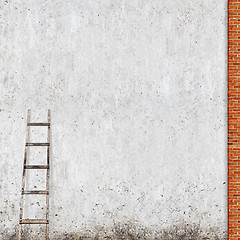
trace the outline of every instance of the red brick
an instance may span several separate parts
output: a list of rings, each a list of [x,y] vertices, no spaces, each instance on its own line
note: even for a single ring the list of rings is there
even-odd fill
[[[240,239],[240,170],[240,115],[239,111],[240,107],[240,0],[229,0],[228,3],[228,239],[235,240]]]

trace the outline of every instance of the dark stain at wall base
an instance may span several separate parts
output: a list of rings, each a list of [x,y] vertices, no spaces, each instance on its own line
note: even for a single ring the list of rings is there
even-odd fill
[[[97,227],[93,230],[89,231],[72,233],[56,234],[51,234],[50,239],[53,240],[117,240],[140,240],[138,239],[147,240],[227,240],[227,235],[225,231],[221,231],[216,227],[211,228],[207,229],[201,229],[198,225],[194,225],[174,226],[168,229],[158,231],[156,230],[150,230],[146,228],[133,225],[134,224],[127,223],[125,224],[115,224],[114,228],[109,229],[102,227]],[[44,234],[33,235],[30,229],[26,229],[22,236],[22,240],[28,240],[32,239],[37,240],[44,239]],[[3,240],[17,240],[17,229],[11,233],[5,230],[0,236]],[[41,232],[44,233],[44,231]]]

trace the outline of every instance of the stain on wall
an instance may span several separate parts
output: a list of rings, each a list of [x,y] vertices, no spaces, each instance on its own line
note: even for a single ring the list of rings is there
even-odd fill
[[[62,239],[63,240],[92,240],[90,239],[99,240],[107,239],[114,240],[135,240],[139,239],[152,240],[191,240],[201,239],[208,240],[206,239],[216,240],[220,240],[227,239],[226,233],[217,228],[204,229],[197,225],[185,225],[173,226],[167,229],[162,230],[158,231],[153,231],[142,226],[138,226],[133,223],[128,222],[124,224],[114,224],[113,228],[108,228],[101,226],[95,226],[95,229],[90,230],[88,229],[77,232],[72,233],[52,234],[51,239],[56,240]],[[32,239],[33,233],[30,229],[27,228],[22,236],[23,240],[28,239]],[[3,235],[6,240],[16,239],[18,235],[18,231],[9,235],[6,231]],[[45,235],[44,236],[43,232],[39,234],[34,233],[34,239],[44,239]]]
[[[67,1],[55,0],[50,1],[10,0],[0,2],[0,78],[0,204],[0,239],[16,239],[19,211],[22,167],[24,151],[27,109],[32,108],[32,121],[46,121],[47,109],[51,109],[52,123],[50,218],[51,239],[219,239],[224,239],[227,228],[227,171],[226,122],[227,80],[226,75],[227,29],[227,0],[188,0],[148,1],[140,0],[126,1],[72,0]],[[38,237],[39,228],[27,226],[24,233],[27,239]],[[34,211],[25,212],[37,216],[43,206],[33,199],[32,206]],[[33,180],[41,181],[43,177],[36,175]],[[32,135],[37,138],[37,129]]]

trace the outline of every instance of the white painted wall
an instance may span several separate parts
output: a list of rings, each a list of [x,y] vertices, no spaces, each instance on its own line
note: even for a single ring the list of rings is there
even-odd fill
[[[226,57],[227,47],[227,0],[150,0],[121,0],[65,0],[7,0],[0,3],[0,131],[0,225],[1,239],[15,239],[18,226],[21,180],[25,138],[27,109],[31,107],[33,121],[47,120],[47,108],[52,110],[51,193],[50,218],[51,239],[86,239],[79,236],[102,239],[107,236],[113,239],[154,239],[179,239],[181,235],[185,239],[207,236],[223,239],[227,226],[227,201],[226,197],[227,151],[226,103],[227,99]],[[36,229],[27,235],[37,240]],[[34,199],[34,210],[39,205]]]

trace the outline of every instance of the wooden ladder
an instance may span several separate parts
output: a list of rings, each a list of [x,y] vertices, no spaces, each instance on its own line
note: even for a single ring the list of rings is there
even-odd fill
[[[28,109],[27,125],[26,136],[25,152],[24,157],[23,171],[22,180],[21,199],[20,206],[19,229],[19,235],[18,239],[21,240],[22,238],[22,224],[46,224],[46,240],[50,239],[49,238],[49,189],[50,167],[49,161],[50,157],[50,110],[48,110],[48,122],[46,123],[31,123],[30,120],[30,109]],[[46,195],[46,219],[22,219],[23,215],[23,211],[24,197],[25,194],[42,194]],[[46,190],[30,191],[25,191],[25,187],[26,169],[45,169],[47,170],[46,179]],[[47,148],[47,165],[27,165],[27,157],[28,147],[30,147],[31,146],[46,146]],[[29,143],[29,127],[31,126],[47,126],[48,130],[47,143]]]

